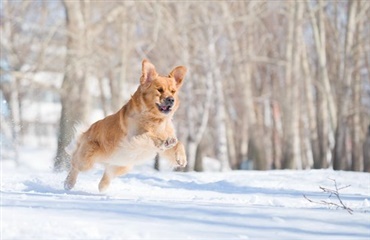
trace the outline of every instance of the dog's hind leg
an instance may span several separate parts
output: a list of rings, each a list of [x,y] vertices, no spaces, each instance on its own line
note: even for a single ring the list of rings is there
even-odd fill
[[[68,175],[65,180],[64,185],[65,190],[69,190],[73,188],[76,182],[79,172],[84,171],[90,170],[93,166],[94,165],[94,161],[93,159],[95,151],[94,152],[95,147],[88,145],[80,145],[73,154],[71,161],[71,168]]]
[[[77,155],[77,150],[79,149],[76,149],[72,156],[71,163],[71,168],[68,175],[67,176],[64,183],[64,189],[67,190],[71,190],[74,186],[76,182],[77,177],[79,173],[79,171],[77,165],[77,160],[78,162]]]
[[[76,182],[77,177],[79,172],[78,170],[72,167],[66,179],[65,180],[64,185],[64,189],[67,190],[71,190],[74,186]]]
[[[99,184],[99,191],[102,192],[106,191],[106,190],[109,186],[111,181],[113,178],[124,174],[128,172],[131,168],[132,167],[126,166],[119,166],[107,165],[103,176]]]

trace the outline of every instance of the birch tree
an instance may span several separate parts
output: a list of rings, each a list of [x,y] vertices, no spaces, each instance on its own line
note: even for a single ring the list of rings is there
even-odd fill
[[[351,67],[352,53],[352,49],[354,41],[354,34],[356,26],[356,21],[355,21],[358,5],[358,1],[349,0],[348,5],[346,30],[344,51],[342,68],[341,75],[341,98],[339,99],[339,103],[340,107],[338,113],[338,120],[336,133],[335,138],[336,139],[335,143],[333,163],[334,163],[334,169],[339,170],[345,170],[349,169],[345,147],[346,141],[346,132],[348,125],[348,119],[350,99],[351,79],[351,74],[353,69]]]
[[[357,7],[356,22],[356,26],[354,39],[353,54],[353,68],[351,89],[352,95],[351,101],[353,110],[350,129],[351,129],[352,154],[351,157],[352,159],[351,170],[356,171],[363,171],[364,169],[363,143],[364,143],[366,134],[363,127],[361,120],[362,91],[363,87],[360,70],[364,68],[362,68],[365,50],[364,49],[365,44],[362,42],[364,38],[364,25],[367,24],[366,18],[363,16],[370,8],[369,2],[365,1],[360,1]]]
[[[219,158],[221,165],[221,171],[225,171],[230,170],[230,165],[228,157],[227,132],[226,128],[227,124],[224,95],[223,88],[222,76],[220,70],[218,66],[219,62],[217,60],[218,58],[216,50],[216,44],[217,36],[216,29],[211,25],[207,30],[207,34],[208,44],[207,48],[209,56],[209,68],[212,69],[212,73],[210,73],[208,81],[212,81],[214,85],[215,97],[215,108],[216,114],[215,118],[216,132],[216,154],[218,160]]]
[[[74,128],[77,123],[82,123],[87,122],[90,95],[88,91],[87,82],[87,70],[88,47],[91,46],[89,42],[88,29],[90,10],[90,2],[88,1],[81,2],[77,1],[65,1],[63,2],[66,13],[66,23],[68,35],[67,36],[67,51],[65,67],[65,73],[61,90],[61,102],[62,106],[60,123],[59,125],[58,146],[57,153],[54,164],[54,171],[60,171],[66,169],[69,161],[69,156],[65,149],[71,141],[74,135]]]
[[[286,54],[287,65],[285,71],[286,91],[287,89],[284,117],[285,126],[284,129],[284,145],[283,160],[285,168],[290,168],[292,169],[297,168],[302,169],[300,154],[299,123],[298,125],[299,119],[298,115],[299,111],[298,98],[298,83],[297,79],[299,71],[299,50],[297,44],[297,34],[300,27],[299,23],[302,17],[302,3],[298,2],[288,3],[288,15],[287,21],[288,27]]]
[[[213,87],[212,80],[212,72],[205,69],[205,76],[199,76],[196,81],[189,76],[184,87],[186,100],[186,111],[187,136],[186,147],[187,157],[188,161],[187,170],[191,171],[196,170],[196,160],[197,150],[208,125],[209,114],[212,98]],[[183,51],[181,58],[184,65],[189,66],[191,61],[190,56],[191,51],[189,46],[191,41],[195,41],[191,37],[191,35],[187,27],[191,26],[191,19],[188,15],[190,8],[189,2],[188,3],[176,4],[177,20],[178,26],[185,26],[177,34]],[[199,99],[194,99],[192,92],[200,90],[200,82],[204,82],[205,87],[204,92],[205,97],[201,102],[203,103],[199,105]],[[192,69],[189,69],[190,75]],[[196,105],[198,109],[194,109]]]

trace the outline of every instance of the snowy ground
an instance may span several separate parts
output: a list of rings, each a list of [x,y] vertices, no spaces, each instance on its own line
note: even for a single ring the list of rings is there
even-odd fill
[[[194,173],[156,172],[145,167],[134,171],[123,177],[115,179],[105,195],[98,193],[97,186],[102,173],[99,169],[80,175],[75,188],[69,192],[63,190],[63,183],[66,173],[54,173],[50,170],[52,151],[33,151],[27,148],[22,155],[22,167],[15,168],[9,161],[1,161],[1,239],[37,240],[46,239],[179,239],[349,239],[370,239],[370,173],[336,172],[329,170],[301,171],[239,171],[223,173]],[[352,185],[340,191],[343,202],[354,211],[352,215],[342,209],[311,203],[304,198],[303,194],[315,201],[327,200],[337,203],[336,199],[322,192],[318,186],[334,188],[333,182],[327,178],[335,179],[339,186]]]

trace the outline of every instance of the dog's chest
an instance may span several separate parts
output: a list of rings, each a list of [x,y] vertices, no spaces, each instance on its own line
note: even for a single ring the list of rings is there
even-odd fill
[[[139,164],[145,162],[145,161],[154,159],[155,156],[159,150],[154,144],[153,140],[150,138],[148,133],[150,132],[152,136],[156,136],[160,139],[166,140],[168,134],[172,136],[173,128],[172,121],[165,121],[159,124],[155,124],[147,121],[143,121],[140,119],[129,118],[128,123],[127,134],[119,143],[117,147],[113,153],[108,157],[107,163],[120,166],[133,165]]]
[[[153,160],[156,154],[157,154],[158,150],[154,145],[153,141],[145,135],[138,135],[133,137],[127,137],[122,140],[114,152],[109,156],[108,161],[109,164],[123,166],[140,164],[148,160]]]
[[[138,118],[129,118],[128,122],[127,135],[126,137],[129,138],[146,133],[146,132],[150,132],[154,135],[159,135],[169,131],[169,129],[173,130],[173,124],[171,120],[167,120],[159,122],[155,121],[151,121],[150,118],[148,119],[144,117],[140,117]]]

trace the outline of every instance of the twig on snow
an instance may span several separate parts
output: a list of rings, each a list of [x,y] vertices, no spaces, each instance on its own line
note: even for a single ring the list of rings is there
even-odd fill
[[[328,193],[329,194],[329,198],[331,198],[333,195],[338,199],[339,203],[330,202],[323,200],[319,201],[315,201],[311,199],[310,199],[305,195],[303,195],[304,198],[310,202],[313,203],[324,205],[334,206],[338,208],[340,208],[346,210],[349,214],[353,214],[353,209],[350,208],[344,204],[340,196],[339,191],[346,188],[350,187],[350,185],[338,188],[338,186],[336,180],[330,178],[328,179],[334,182],[335,189],[331,189],[319,186],[319,187],[324,193]]]

